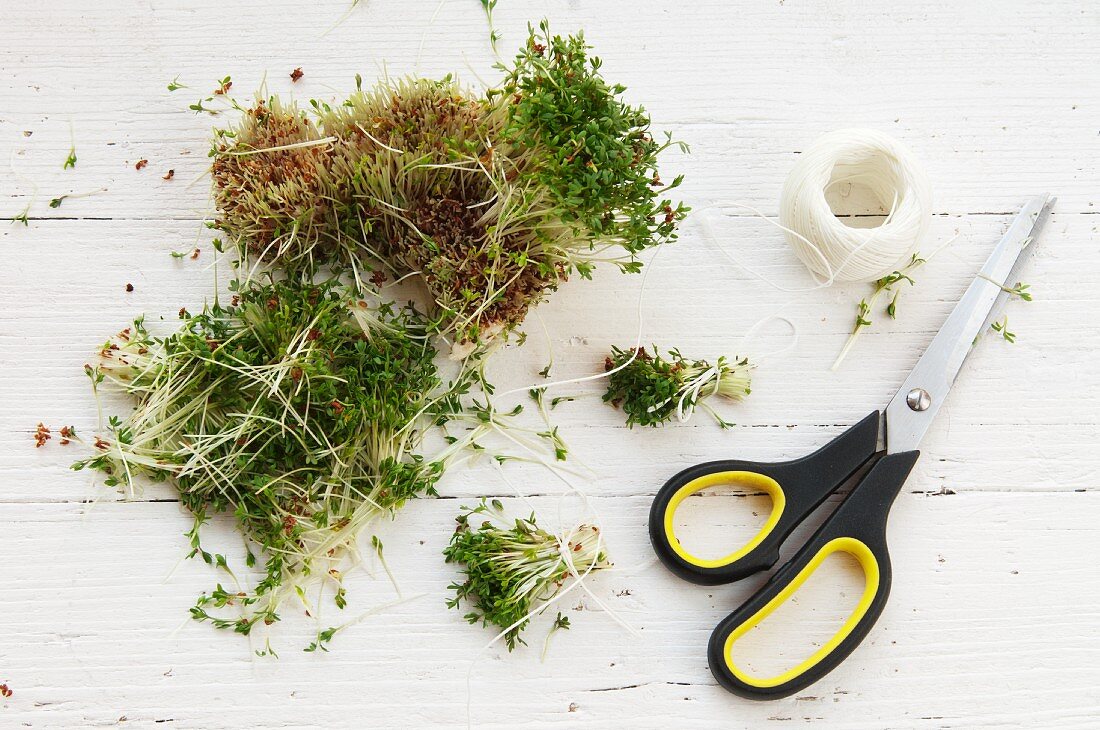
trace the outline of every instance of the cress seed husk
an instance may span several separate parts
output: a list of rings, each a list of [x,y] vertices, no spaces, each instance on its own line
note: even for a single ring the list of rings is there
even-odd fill
[[[613,346],[611,355],[605,359],[605,370],[609,372],[608,387],[602,400],[622,409],[626,416],[628,425],[657,426],[676,418],[686,421],[698,406],[704,408],[724,427],[733,425],[723,419],[704,401],[713,396],[721,396],[733,401],[740,401],[751,392],[750,364],[746,358],[729,360],[722,355],[713,365],[707,361],[687,359],[673,348],[665,358],[654,346],[652,355],[644,349],[623,349]]]

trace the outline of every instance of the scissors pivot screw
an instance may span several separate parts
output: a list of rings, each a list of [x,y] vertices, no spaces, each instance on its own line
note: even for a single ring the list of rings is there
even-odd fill
[[[914,388],[907,393],[906,402],[909,408],[914,411],[925,411],[931,406],[931,396],[927,391],[921,388]]]

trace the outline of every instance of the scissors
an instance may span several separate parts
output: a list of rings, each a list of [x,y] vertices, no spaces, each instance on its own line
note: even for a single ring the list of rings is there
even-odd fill
[[[1008,295],[1009,283],[1048,218],[1055,199],[1042,194],[1026,203],[883,413],[876,410],[811,455],[790,461],[771,463],[737,460],[712,461],[688,468],[671,477],[657,494],[649,516],[650,539],[661,561],[680,578],[702,585],[727,584],[772,567],[779,560],[779,549],[794,529],[830,495],[847,486],[848,492],[812,536],[759,589],[716,627],[709,641],[708,657],[713,676],[729,691],[752,700],[780,699],[808,687],[838,666],[868,634],[887,602],[892,576],[886,539],[889,510],[919,456],[918,446],[980,334],[988,328]],[[757,676],[734,663],[732,645],[786,601],[829,556],[842,551],[854,557],[864,573],[864,589],[856,607],[836,633],[805,661],[775,676]],[[684,499],[701,490],[723,484],[737,484],[765,492],[772,500],[772,511],[760,531],[741,548],[717,559],[703,559],[688,553],[676,537],[674,515]]]

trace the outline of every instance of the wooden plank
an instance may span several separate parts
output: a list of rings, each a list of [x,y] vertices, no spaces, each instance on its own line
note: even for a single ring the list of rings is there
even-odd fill
[[[530,628],[531,645],[510,655],[498,647],[479,655],[491,632],[467,625],[442,603],[453,572],[440,559],[458,502],[450,499],[413,502],[382,531],[388,559],[406,595],[427,594],[339,634],[329,654],[302,654],[315,625],[290,606],[272,633],[279,660],[253,658],[246,640],[186,620],[189,602],[219,579],[203,564],[187,561],[167,577],[186,549],[187,518],[172,504],[5,505],[0,517],[5,550],[7,587],[0,596],[0,652],[3,676],[15,693],[3,706],[5,724],[43,727],[109,725],[125,715],[127,726],[172,721],[172,727],[200,728],[353,726],[361,719],[372,727],[463,726],[469,673],[471,712],[475,727],[653,726],[645,718],[672,717],[690,727],[766,726],[785,718],[847,728],[912,727],[1089,727],[1099,700],[1096,632],[1100,589],[1094,557],[1100,547],[1097,494],[1026,494],[989,493],[931,497],[902,494],[892,519],[891,542],[896,579],[891,602],[869,640],[836,672],[796,698],[761,704],[737,700],[717,687],[707,670],[704,647],[709,631],[758,581],[706,589],[679,582],[653,561],[644,526],[649,505],[647,498],[594,498],[617,569],[591,579],[592,591],[641,634],[632,638],[588,599],[573,597],[561,604],[574,628],[554,636],[545,663],[539,660],[546,619]],[[350,614],[394,597],[387,580],[357,571],[349,575]],[[784,647],[797,645],[799,633],[823,629],[824,600],[842,600],[830,589],[781,636]],[[701,508],[718,518],[706,535],[715,545],[749,521],[748,511]],[[224,520],[207,532],[206,545],[227,551],[239,570],[239,542]],[[535,497],[533,507],[552,521],[559,500]],[[327,605],[320,625],[339,620]],[[525,512],[529,507],[511,498],[506,508]],[[577,518],[575,504],[565,502],[565,515]]]
[[[559,1],[534,6],[518,2],[498,10],[505,55],[523,40],[525,23],[546,13],[562,33],[583,26],[605,62],[607,77],[628,84],[630,98],[652,110],[656,126],[693,145],[694,155],[683,163],[693,199],[744,201],[773,213],[780,186],[797,153],[824,131],[845,126],[875,125],[909,144],[928,167],[937,191],[936,210],[944,213],[1009,212],[1023,197],[1048,188],[1061,192],[1063,211],[1094,212],[1100,173],[1092,163],[1100,151],[1096,119],[1100,80],[1092,71],[1092,39],[1100,28],[1100,14],[1068,0],[1055,3],[979,3],[925,2],[915,11],[871,4],[809,2],[749,7],[711,0],[684,11],[654,4],[644,13],[625,0],[589,5]],[[473,84],[495,80],[483,18],[465,2],[446,2],[431,27],[428,3],[396,10],[392,0],[374,0],[325,37],[321,36],[347,4],[274,1],[226,14],[214,0],[149,9],[116,0],[89,7],[62,3],[55,13],[42,13],[32,6],[11,9],[14,16],[0,31],[0,54],[13,75],[3,84],[5,104],[0,117],[0,138],[15,151],[9,165],[0,166],[0,189],[12,198],[0,217],[15,215],[30,199],[29,179],[41,188],[32,212],[43,217],[202,217],[208,208],[205,184],[189,185],[206,169],[210,126],[229,121],[188,112],[187,106],[214,89],[214,80],[232,74],[235,94],[246,101],[263,81],[271,92],[330,100],[350,91],[356,71],[368,81],[389,74],[459,72]],[[51,209],[45,204],[58,194],[104,188],[109,192]],[[299,34],[289,57],[281,43],[289,13]],[[77,142],[77,169],[61,170],[71,139]],[[59,44],[44,52],[37,39],[47,31]],[[165,86],[176,77],[191,87],[169,94]],[[297,65],[307,74],[297,85],[288,76]],[[201,39],[203,53],[188,52],[189,39]],[[132,167],[139,158],[151,161],[140,174]],[[167,169],[176,169],[176,180],[160,180]]]
[[[621,414],[599,402],[603,381],[559,387],[555,394],[585,394],[579,402],[560,405],[553,415],[579,464],[588,466],[609,494],[647,494],[685,462],[738,455],[771,460],[799,457],[888,400],[967,284],[1008,220],[1008,215],[937,219],[931,238],[942,241],[959,231],[959,240],[919,272],[918,285],[905,292],[895,322],[880,314],[838,373],[828,369],[850,330],[855,304],[868,290],[862,283],[795,294],[779,293],[719,256],[693,226],[655,261],[643,295],[643,343],[677,347],[694,356],[747,354],[759,363],[751,396],[743,404],[718,406],[738,427],[721,432],[704,413],[684,425],[627,431]],[[12,241],[7,259],[12,275],[0,291],[19,305],[0,314],[0,358],[10,376],[0,383],[0,397],[12,407],[0,414],[0,442],[11,449],[0,469],[11,477],[1,491],[5,500],[84,499],[91,493],[86,474],[67,474],[62,468],[80,455],[76,447],[32,449],[31,433],[39,420],[57,428],[69,422],[86,434],[95,430],[95,409],[82,366],[108,336],[144,311],[151,327],[171,332],[180,306],[194,309],[212,295],[212,252],[207,245],[198,261],[172,259],[167,251],[192,245],[195,223],[146,221],[53,221],[0,232],[0,240]],[[1100,311],[1100,298],[1078,262],[1094,249],[1092,216],[1057,215],[1025,271],[1037,300],[1010,303],[1007,310],[1018,341],[1012,345],[993,337],[982,342],[924,445],[926,453],[913,479],[913,489],[1080,489],[1096,487],[1097,456],[1091,448],[1100,429],[1095,403],[1081,396],[1100,376],[1090,340],[1080,337],[1088,311]],[[553,377],[562,379],[599,373],[611,344],[631,345],[636,337],[640,278],[604,269],[591,281],[572,281],[536,311],[552,341]],[[715,217],[720,243],[747,262],[773,262],[766,275],[792,286],[808,286],[809,280],[772,226],[750,217]],[[552,355],[538,318],[530,320],[526,346],[507,348],[496,356],[489,373],[501,392],[544,381],[537,375]],[[486,472],[482,469],[454,471],[447,479],[459,493],[478,494]],[[796,348],[770,357],[792,343],[788,325],[772,322],[747,342],[743,337],[761,317],[774,313],[789,318],[798,331]],[[502,409],[529,400],[523,392],[500,399]],[[531,476],[553,491],[553,480],[533,469]],[[222,263],[219,281],[225,284],[228,266]],[[711,273],[700,281],[700,264]]]

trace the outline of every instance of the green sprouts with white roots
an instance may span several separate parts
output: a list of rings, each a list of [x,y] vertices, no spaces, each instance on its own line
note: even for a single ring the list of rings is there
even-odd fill
[[[552,36],[544,22],[510,65],[501,65],[503,82],[479,96],[449,78],[386,80],[335,105],[313,101],[308,112],[274,98],[258,100],[235,127],[218,130],[212,154],[217,223],[244,257],[311,274],[319,268],[354,272],[355,280],[416,277],[431,295],[431,328],[457,340],[468,351],[521,323],[529,309],[574,273],[588,278],[598,263],[611,263],[630,273],[640,270],[639,252],[676,237],[676,227],[689,210],[666,195],[681,182],[662,183],[656,158],[676,142],[655,140],[646,111],[620,101],[625,88],[605,82],[582,36]]]
[[[343,607],[342,563],[356,555],[356,539],[374,520],[391,515],[408,499],[431,494],[444,467],[470,442],[459,439],[429,457],[421,453],[426,428],[448,421],[457,395],[469,388],[468,378],[448,383],[440,378],[422,317],[412,310],[352,298],[336,283],[300,285],[282,282],[254,285],[237,293],[233,307],[211,306],[193,316],[184,312],[181,330],[163,339],[150,336],[140,320],[104,345],[97,364],[87,366],[96,388],[108,383],[137,398],[137,407],[126,419],[110,418],[109,432],[94,441],[97,454],[76,465],[106,472],[108,484],[134,494],[138,476],[175,481],[183,504],[196,516],[192,554],[229,571],[224,558],[202,550],[197,529],[213,512],[232,513],[250,543],[249,568],[258,556],[265,561],[265,576],[251,588],[219,589],[200,598],[192,612],[195,618],[248,634],[257,621],[274,622],[284,598],[296,594],[305,602],[305,587],[320,582],[330,586],[338,606]]]
[[[270,95],[244,107],[232,97],[229,76],[194,111],[241,113],[236,123],[215,131],[211,152],[215,227],[236,258],[231,305],[212,304],[193,315],[180,309],[181,328],[172,335],[155,338],[140,320],[108,342],[87,370],[96,389],[113,386],[137,401],[132,414],[103,422],[91,456],[75,466],[103,471],[107,484],[133,495],[144,479],[171,480],[195,518],[191,551],[229,576],[192,608],[193,618],[248,635],[257,623],[273,624],[286,599],[297,596],[311,613],[306,588],[321,586],[344,608],[343,569],[358,559],[357,541],[376,519],[391,516],[408,499],[431,494],[446,466],[484,450],[480,438],[497,435],[539,460],[540,445],[564,460],[566,448],[555,428],[524,429],[492,407],[484,361],[535,305],[574,273],[587,279],[601,262],[637,273],[641,251],[673,239],[687,209],[667,196],[681,181],[661,182],[656,157],[675,143],[654,138],[645,110],[621,102],[624,87],[605,83],[581,36],[552,36],[544,22],[503,73],[498,87],[478,95],[451,78],[386,80],[365,90],[358,75],[355,91],[342,103],[297,105]],[[594,527],[573,532],[567,559],[559,539],[535,527],[533,518],[506,530],[470,528],[457,538],[449,557],[477,568],[461,595],[474,599],[495,574],[508,604],[478,608],[487,621],[509,623],[549,596],[571,571],[583,573],[606,565]],[[231,572],[225,558],[202,548],[198,528],[214,513],[231,513],[248,539],[247,567],[262,561],[263,573],[251,586]],[[419,286],[420,306],[398,307],[381,293],[404,279]],[[682,405],[689,408],[713,387],[724,393],[730,376],[723,363],[720,383],[703,382]],[[435,358],[446,348],[459,362],[445,378]],[[322,651],[336,629],[328,629],[311,646]],[[489,552],[521,550],[523,555],[489,559]]]
[[[605,370],[609,373],[608,384],[603,400],[621,408],[626,415],[628,425],[657,426],[676,418],[680,423],[688,420],[698,406],[707,411],[724,427],[731,426],[705,401],[712,396],[720,396],[732,401],[740,401],[751,392],[750,364],[746,358],[730,360],[722,356],[713,364],[703,360],[690,360],[683,357],[678,350],[670,350],[666,359],[655,349],[651,356],[644,348],[624,350],[613,346],[612,353],[605,361]]]
[[[458,525],[450,543],[444,552],[447,562],[462,564],[463,579],[449,586],[455,595],[447,601],[449,607],[461,609],[464,601],[471,609],[464,617],[472,624],[493,625],[499,628],[509,650],[522,642],[521,633],[531,619],[547,608],[569,579],[582,580],[591,572],[611,567],[598,526],[579,525],[561,535],[555,535],[537,525],[535,515],[511,520],[504,516],[502,504],[495,499],[490,505],[483,501],[474,509],[465,508],[456,519]],[[559,615],[552,630],[569,627],[568,619]]]

